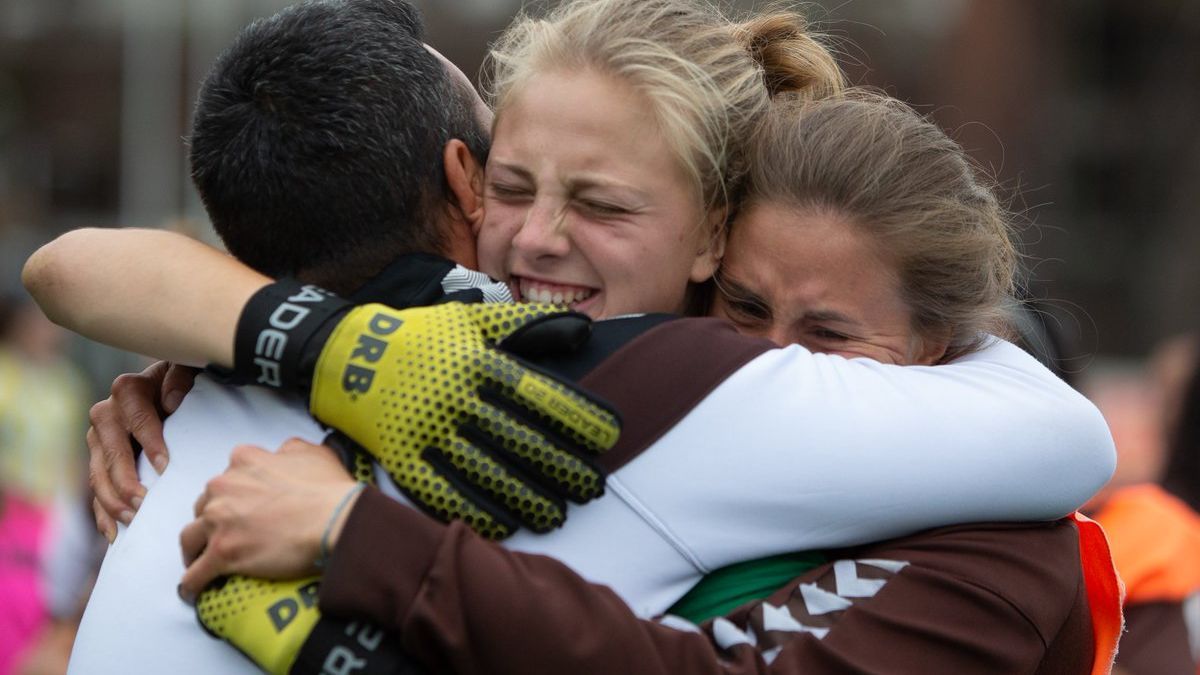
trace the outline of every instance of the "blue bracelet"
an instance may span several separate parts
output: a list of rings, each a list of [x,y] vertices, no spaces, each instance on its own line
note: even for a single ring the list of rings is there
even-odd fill
[[[328,565],[330,554],[329,538],[335,523],[343,510],[353,497],[361,492],[368,485],[364,482],[358,482],[355,486],[350,489],[343,497],[335,508],[330,517],[320,541],[319,555],[315,563],[315,567],[320,570],[324,570]]]

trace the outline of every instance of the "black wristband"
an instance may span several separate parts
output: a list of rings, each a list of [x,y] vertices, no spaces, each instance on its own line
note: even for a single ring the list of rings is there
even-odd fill
[[[234,373],[240,380],[250,384],[307,393],[311,385],[312,373],[324,343],[336,324],[336,319],[353,307],[350,303],[316,286],[303,284],[293,279],[282,279],[262,288],[247,302],[239,318],[235,338]]]
[[[303,644],[288,675],[320,675],[330,673],[353,673],[357,675],[418,675],[427,671],[403,652],[399,641],[367,621],[356,621],[323,615]]]

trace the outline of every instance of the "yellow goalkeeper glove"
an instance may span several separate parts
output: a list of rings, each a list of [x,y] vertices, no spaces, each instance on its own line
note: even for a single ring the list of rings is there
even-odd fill
[[[316,606],[320,581],[318,577],[284,581],[270,581],[237,576],[221,578],[199,595],[196,604],[196,612],[201,624],[211,635],[224,640],[239,650],[265,671],[274,675],[352,672],[361,675],[393,675],[425,672],[400,652],[398,641],[391,640],[380,630],[367,622],[342,620],[322,616]]]
[[[604,476],[591,457],[615,446],[621,425],[615,411],[570,385],[546,375],[495,347],[516,342],[566,350],[585,340],[591,325],[585,316],[548,305],[448,304],[398,311],[379,304],[353,307],[310,286],[278,281],[251,299],[239,322],[236,371],[263,384],[307,392],[314,417],[346,434],[370,453],[417,504],[441,519],[461,518],[483,535],[501,539],[522,525],[540,533],[561,525],[566,517],[565,499],[582,503],[603,493]]]

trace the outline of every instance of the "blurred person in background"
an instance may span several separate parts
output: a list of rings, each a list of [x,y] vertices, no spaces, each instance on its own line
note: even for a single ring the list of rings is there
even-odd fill
[[[79,370],[63,353],[67,333],[47,319],[33,302],[13,298],[10,322],[0,349],[0,470],[5,484],[44,507],[63,495],[78,495],[84,458],[82,441],[88,394],[84,379]]]
[[[84,506],[81,443],[87,390],[78,369],[62,354],[66,332],[53,324],[26,298],[0,295],[0,674],[17,673],[28,675],[64,672],[74,634],[98,559],[97,539]]]
[[[40,580],[45,536],[48,526],[48,514],[34,502],[8,487],[8,471],[0,466],[0,673],[14,672],[16,664],[38,637],[48,618],[46,601]],[[14,297],[0,295],[0,351],[6,358],[11,348],[9,339],[20,305]],[[14,382],[0,378],[0,411],[7,411],[17,395]],[[0,434],[6,435],[7,423],[0,423]]]
[[[47,623],[48,613],[41,577],[45,536],[48,528],[48,515],[35,505],[0,486],[0,673],[13,673],[19,659],[23,659]]]
[[[1168,341],[1152,355],[1148,372],[1104,376],[1092,385],[1090,394],[1110,424],[1118,451],[1118,469],[1109,485],[1089,508],[1109,534],[1114,563],[1126,585],[1126,627],[1114,672],[1129,675],[1194,675],[1200,671],[1200,515],[1196,510],[1200,505],[1200,371],[1195,367],[1196,337]]]

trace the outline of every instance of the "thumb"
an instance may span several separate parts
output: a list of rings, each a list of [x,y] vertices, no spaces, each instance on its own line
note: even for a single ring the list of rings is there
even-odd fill
[[[590,318],[583,314],[572,312],[550,315],[528,322],[501,340],[498,346],[508,352],[524,358],[543,357],[573,353],[583,346],[591,335],[592,326]]]
[[[538,303],[517,304],[480,304],[463,306],[463,310],[479,328],[486,339],[508,350],[521,355],[555,353],[574,350],[586,341],[590,333],[591,320],[585,315],[568,310],[563,306]]]

